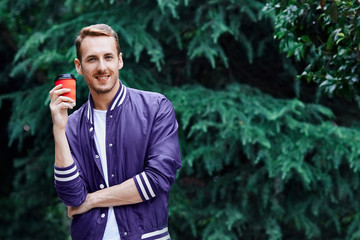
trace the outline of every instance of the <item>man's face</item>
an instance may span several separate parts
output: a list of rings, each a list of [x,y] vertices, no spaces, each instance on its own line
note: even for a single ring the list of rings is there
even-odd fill
[[[114,37],[102,36],[91,37],[85,37],[82,42],[80,47],[81,61],[79,59],[75,59],[76,71],[83,76],[92,94],[97,94],[99,95],[109,93],[109,92],[115,94],[119,85],[118,79],[119,73],[118,71],[123,67],[122,54],[117,55],[116,43]]]

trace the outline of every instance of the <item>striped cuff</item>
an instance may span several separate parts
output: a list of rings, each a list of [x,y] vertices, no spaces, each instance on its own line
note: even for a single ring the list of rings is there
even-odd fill
[[[56,181],[63,182],[69,182],[75,179],[79,176],[79,173],[77,169],[77,167],[74,162],[73,164],[67,167],[63,168],[58,167],[54,166],[54,177]]]
[[[156,196],[151,186],[147,176],[145,172],[143,172],[137,175],[133,178],[137,187],[138,191],[139,192],[142,199],[144,200],[148,200]]]
[[[167,240],[171,239],[168,231],[168,227],[165,228],[160,230],[159,230],[147,233],[142,235],[141,239],[150,240]]]

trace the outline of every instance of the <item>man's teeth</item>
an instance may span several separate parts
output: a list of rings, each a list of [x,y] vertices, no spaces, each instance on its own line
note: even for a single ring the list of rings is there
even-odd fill
[[[104,80],[108,78],[108,76],[103,76],[101,77],[96,77],[99,78],[97,79]]]

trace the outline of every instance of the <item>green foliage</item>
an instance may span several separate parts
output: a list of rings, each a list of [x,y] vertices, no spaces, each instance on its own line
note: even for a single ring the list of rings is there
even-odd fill
[[[198,86],[187,86],[170,90],[166,93],[172,100],[184,133],[181,137],[181,143],[183,155],[183,166],[178,187],[185,190],[186,194],[176,191],[172,192],[178,199],[171,215],[172,221],[185,223],[177,227],[177,232],[184,233],[188,229],[193,229],[192,235],[197,239],[328,239],[336,236],[340,238],[355,238],[358,229],[355,222],[344,220],[356,216],[360,206],[356,197],[359,193],[359,181],[360,153],[358,146],[360,131],[341,127],[332,122],[333,115],[330,110],[319,105],[303,103],[297,100],[280,100],[264,94],[255,89],[245,85],[234,84],[221,91],[214,91]],[[351,224],[352,230],[347,232],[344,227]]]
[[[340,93],[350,99],[359,93],[359,51],[360,29],[359,12],[360,6],[358,1],[285,1],[273,0],[267,4],[265,10],[272,14],[274,21],[275,32],[274,35],[279,41],[281,51],[286,52],[288,57],[295,57],[295,59],[305,61],[308,65],[299,77],[304,78],[308,81],[314,81],[320,85],[328,94]]]
[[[13,161],[12,187],[10,196],[0,196],[0,201],[5,218],[1,220],[0,238],[18,238],[25,239],[33,237],[40,239],[64,239],[69,232],[69,222],[52,186],[53,145],[50,116],[48,108],[49,100],[47,95],[53,84],[54,77],[60,73],[72,73],[78,78],[77,101],[79,105],[87,99],[87,88],[81,77],[75,72],[73,61],[75,56],[74,39],[78,31],[84,26],[102,22],[111,25],[118,34],[126,67],[120,72],[121,80],[128,85],[143,89],[161,91],[167,87],[178,83],[178,79],[187,79],[184,83],[196,82],[199,74],[204,70],[195,63],[200,61],[202,67],[214,69],[218,66],[228,66],[228,59],[223,38],[230,38],[246,49],[248,61],[252,61],[257,43],[250,34],[244,34],[248,25],[258,21],[257,13],[264,5],[255,1],[245,4],[235,1],[205,1],[201,2],[187,1],[112,1],[77,1],[67,0],[62,2],[42,1],[13,1],[5,0],[0,2],[0,29],[5,37],[0,39],[0,50],[6,58],[0,70],[0,87],[10,90],[1,92],[0,99],[1,110],[11,112],[6,124],[7,128],[8,149],[16,145],[18,151],[8,161]],[[30,227],[27,219],[34,219],[33,223],[38,225]]]
[[[84,26],[98,22],[108,23],[118,32],[125,58],[130,59],[134,58],[138,64],[141,56],[146,53],[150,63],[154,64],[159,72],[165,63],[163,45],[172,44],[175,40],[181,50],[187,43],[187,54],[190,60],[201,57],[206,58],[214,69],[219,59],[227,67],[228,60],[221,45],[219,45],[219,38],[224,35],[229,34],[246,48],[248,59],[251,63],[253,57],[254,47],[251,43],[251,37],[240,31],[242,23],[247,18],[254,22],[259,21],[256,13],[263,5],[255,1],[245,5],[236,1],[222,1],[218,0],[200,5],[190,5],[188,1],[158,1],[158,6],[153,3],[130,1],[110,2],[111,10],[108,3],[100,1],[88,6],[86,10],[79,7],[83,4],[69,1],[57,11],[50,15],[45,25],[30,32],[26,39],[20,39],[21,43],[14,59],[15,66],[11,72],[11,76],[25,76],[30,79],[36,70],[40,69],[50,73],[55,72],[70,71],[65,66],[72,61],[74,54],[73,42],[76,33]],[[194,25],[181,24],[180,18],[189,18],[189,21],[194,21]],[[59,24],[52,24],[62,13],[66,13]],[[37,6],[43,11],[49,6],[45,5]],[[194,15],[190,9],[198,6]],[[117,16],[121,11],[121,18]],[[70,13],[72,9],[76,10],[71,14]],[[146,66],[153,68],[152,64]],[[10,11],[10,2],[8,6]]]
[[[54,156],[48,93],[52,87],[54,77],[60,73],[72,73],[78,78],[77,85],[78,107],[87,100],[87,85],[75,71],[73,61],[75,57],[74,38],[81,27],[102,22],[111,25],[118,34],[125,64],[119,76],[127,86],[162,92],[173,102],[180,126],[180,135],[183,165],[170,195],[170,231],[173,239],[358,239],[360,234],[357,197],[359,186],[359,151],[356,144],[360,136],[357,129],[337,126],[337,116],[327,107],[302,101],[289,96],[281,87],[293,75],[294,67],[270,50],[276,49],[268,20],[264,18],[263,1],[212,0],[208,1],[173,0],[143,1],[132,0],[62,1],[18,1],[2,0],[0,4],[0,51],[3,57],[0,66],[0,110],[5,117],[0,120],[7,129],[3,137],[8,141],[3,148],[17,150],[6,155],[3,161],[12,167],[7,195],[0,193],[0,207],[2,211],[0,222],[0,239],[68,239],[70,221],[53,188],[53,160]],[[295,2],[288,2],[289,8],[285,5],[275,5],[276,1],[266,7],[274,12],[276,33],[280,42],[280,48],[302,61],[316,64],[311,69],[316,77],[315,66],[322,66],[320,57],[326,47],[335,52],[349,43],[349,36],[355,37],[357,29],[353,31],[351,23],[347,31],[338,24],[348,17],[339,14],[348,4],[336,2],[338,13],[336,26],[319,28],[323,32],[322,43],[312,47],[312,28],[305,28],[299,43],[296,35],[286,27],[298,21],[296,10],[308,7],[309,19],[322,10],[305,3],[294,8]],[[339,73],[357,70],[347,52],[342,52],[343,69]],[[276,95],[281,91],[283,99],[275,98],[240,82],[246,82],[265,89]],[[332,18],[325,12],[319,20],[331,22],[336,11],[333,6]],[[327,64],[323,69],[334,78],[339,78]],[[331,9],[327,2],[323,9]],[[281,7],[287,10],[280,14]]]

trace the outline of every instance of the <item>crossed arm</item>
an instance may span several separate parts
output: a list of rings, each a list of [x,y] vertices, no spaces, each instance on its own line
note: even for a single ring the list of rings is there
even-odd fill
[[[134,204],[138,203],[142,201],[135,184],[134,180],[131,178],[120,184],[91,193],[88,194],[83,204],[78,207],[68,207],[68,216],[73,218],[73,215],[85,213],[93,208],[102,207],[110,207],[123,205]]]

